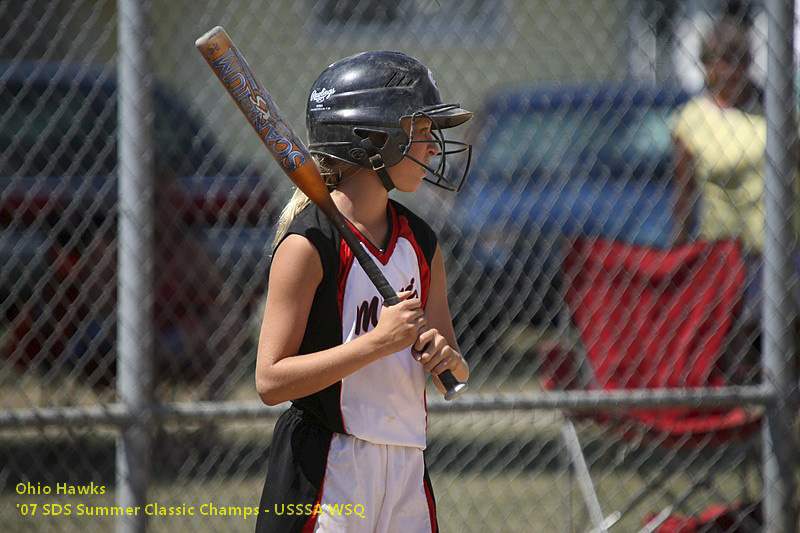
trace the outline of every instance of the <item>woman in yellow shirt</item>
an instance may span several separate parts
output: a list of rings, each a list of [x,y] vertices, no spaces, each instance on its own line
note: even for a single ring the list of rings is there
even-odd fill
[[[747,28],[731,15],[719,21],[703,44],[701,59],[706,71],[706,90],[685,104],[674,117],[673,134],[675,149],[676,210],[676,245],[695,237],[707,240],[738,238],[745,256],[747,275],[742,316],[743,322],[755,324],[761,314],[761,270],[764,239],[764,209],[766,122],[763,112],[760,92],[748,75],[751,59]],[[798,216],[795,212],[795,227],[799,229]]]
[[[678,243],[688,240],[695,201],[699,200],[698,208],[697,233],[700,238],[711,240],[738,237],[745,252],[759,254],[763,251],[764,215],[764,166],[766,139],[766,123],[763,115],[759,90],[753,85],[747,73],[751,60],[747,34],[739,24],[727,18],[718,23],[704,44],[701,56],[706,72],[706,90],[683,106],[676,116],[673,131],[676,149],[677,210],[678,228],[676,239]]]

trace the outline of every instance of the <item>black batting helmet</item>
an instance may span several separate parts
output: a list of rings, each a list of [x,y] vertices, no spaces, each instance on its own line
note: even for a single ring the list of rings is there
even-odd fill
[[[439,146],[439,156],[428,166],[415,159],[417,163],[426,168],[433,177],[426,177],[427,181],[449,190],[459,190],[468,171],[472,147],[464,142],[446,140],[441,130],[463,124],[472,117],[473,113],[463,109],[456,103],[443,104],[431,71],[417,60],[403,53],[392,51],[368,51],[338,61],[327,67],[313,84],[307,106],[306,119],[309,138],[309,150],[312,154],[323,155],[364,167],[376,169],[388,190],[393,186],[383,168],[395,165],[404,157],[409,157],[408,150],[412,142],[436,142]],[[410,139],[402,127],[400,119],[407,118],[412,122],[421,117],[430,118],[433,141]],[[447,155],[464,152],[467,158],[458,177],[445,177],[451,170],[446,161]],[[375,138],[386,139],[379,147],[374,143]]]

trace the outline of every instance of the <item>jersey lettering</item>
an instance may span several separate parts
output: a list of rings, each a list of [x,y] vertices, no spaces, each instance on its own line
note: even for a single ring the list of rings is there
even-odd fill
[[[378,314],[379,300],[377,296],[376,296],[368,303],[364,300],[357,308],[356,312],[355,335],[359,335],[363,332],[365,333],[372,327],[376,327],[378,320]]]

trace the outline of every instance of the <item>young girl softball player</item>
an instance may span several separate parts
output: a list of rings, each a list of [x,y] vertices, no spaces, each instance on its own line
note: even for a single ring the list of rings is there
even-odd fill
[[[431,72],[418,61],[400,52],[376,51],[350,56],[327,67],[313,85],[306,110],[310,149],[327,181],[336,204],[403,302],[386,308],[377,291],[327,218],[297,190],[282,214],[269,275],[269,287],[258,352],[256,383],[260,398],[270,406],[289,400],[292,404],[276,423],[256,531],[412,532],[437,531],[434,499],[423,456],[426,443],[425,373],[431,373],[438,388],[445,392],[436,375],[448,368],[460,382],[468,380],[469,368],[457,345],[447,302],[444,261],[433,230],[406,207],[388,197],[390,189],[413,193],[424,180],[457,191],[469,166],[470,145],[445,140],[442,130],[462,124],[473,116],[457,104],[443,104]],[[459,153],[468,157],[461,176],[451,182],[445,176],[446,156]]]

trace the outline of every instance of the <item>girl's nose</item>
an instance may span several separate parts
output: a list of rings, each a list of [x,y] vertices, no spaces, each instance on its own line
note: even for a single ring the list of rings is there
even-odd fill
[[[437,155],[440,153],[439,144],[435,139],[431,138],[428,141],[427,145],[428,149],[432,156],[432,157]]]

